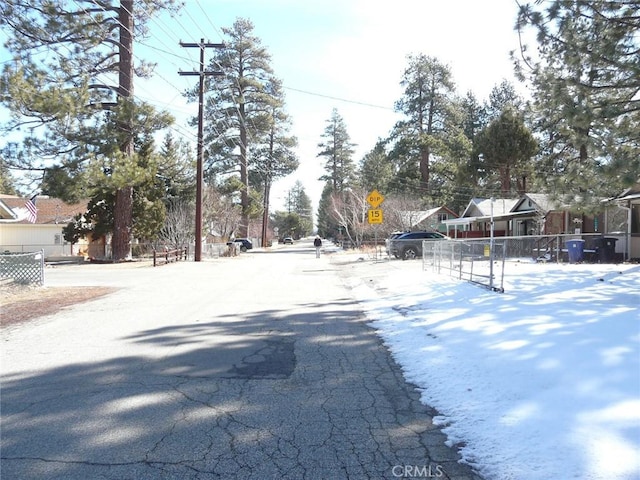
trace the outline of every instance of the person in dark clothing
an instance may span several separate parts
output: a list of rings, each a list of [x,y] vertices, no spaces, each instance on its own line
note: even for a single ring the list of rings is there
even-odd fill
[[[320,250],[322,245],[322,241],[319,236],[316,236],[315,240],[314,238],[314,245],[316,252],[316,258],[320,258]]]

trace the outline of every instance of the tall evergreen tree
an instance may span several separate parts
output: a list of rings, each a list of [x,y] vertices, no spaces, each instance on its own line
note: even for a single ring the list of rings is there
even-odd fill
[[[582,204],[597,203],[600,196],[610,196],[636,181],[640,175],[640,100],[637,93],[640,89],[640,2],[592,0],[588,1],[561,1],[527,4],[520,6],[516,28],[523,35],[529,28],[534,31],[538,43],[535,54],[530,54],[525,45],[515,63],[521,77],[530,79],[533,87],[533,106],[536,123],[535,129],[541,134],[547,184],[566,201],[576,200]]]
[[[389,185],[394,175],[393,166],[385,150],[385,143],[382,141],[378,141],[373,149],[364,156],[361,161],[359,167],[358,184],[370,191],[376,189],[385,193],[389,191]]]
[[[486,174],[482,160],[476,148],[473,148],[466,158],[462,161],[455,173],[454,183],[458,194],[447,204],[457,212],[467,205],[470,197],[483,195],[484,191]],[[472,92],[468,92],[460,101],[460,108],[463,116],[461,128],[466,138],[475,146],[477,141],[478,134],[487,125],[487,111],[486,106],[481,103]]]
[[[311,201],[300,181],[296,181],[292,187],[287,193],[286,207],[288,213],[296,215],[298,218],[296,230],[296,234],[299,236],[304,236],[310,234],[313,228],[312,215],[312,206]]]
[[[133,207],[134,187],[146,175],[137,165],[135,148],[136,138],[167,125],[169,118],[138,102],[133,95],[134,75],[147,73],[149,65],[142,64],[135,68],[133,53],[134,38],[146,35],[145,22],[161,9],[174,8],[174,0],[145,0],[134,4],[133,0],[75,1],[51,0],[41,5],[25,0],[0,3],[0,24],[9,34],[5,47],[13,54],[13,61],[5,65],[0,85],[1,101],[12,113],[12,117],[2,128],[9,132],[29,125],[32,133],[25,138],[22,150],[11,156],[11,149],[5,149],[7,160],[27,169],[54,170],[47,179],[49,183],[60,180],[65,181],[86,173],[89,161],[109,164],[108,173],[113,192],[112,256],[117,262],[130,256],[133,227]]]
[[[178,201],[184,202],[180,208],[184,208],[184,203],[187,204],[194,201],[195,197],[196,175],[196,162],[193,156],[191,147],[181,139],[175,139],[171,134],[167,134],[164,139],[160,149],[157,176],[164,185],[165,193],[164,198],[167,206]]]
[[[327,181],[323,189],[319,202],[317,214],[317,228],[318,234],[324,238],[339,238],[340,230],[337,223],[332,216],[331,207],[331,198],[334,194],[332,182]]]
[[[270,56],[258,37],[253,34],[254,26],[250,20],[238,18],[231,28],[222,28],[225,38],[225,48],[216,52],[210,63],[210,70],[222,70],[225,76],[209,77],[206,83],[205,126],[205,142],[206,154],[205,163],[206,175],[210,181],[218,176],[238,175],[240,180],[240,203],[243,210],[239,236],[246,236],[250,219],[259,214],[260,208],[252,203],[250,192],[250,172],[252,168],[259,168],[260,159],[264,165],[264,149],[276,128],[280,128],[285,120],[273,112],[281,109],[282,93],[276,87]],[[187,93],[190,98],[196,99],[197,87]],[[272,156],[268,161],[277,160]]]
[[[326,175],[321,176],[320,179],[331,183],[332,188],[334,192],[340,192],[354,181],[355,167],[352,157],[355,145],[350,142],[350,138],[344,120],[334,107],[330,118],[326,122],[326,127],[321,137],[325,140],[317,145],[321,149],[317,156],[325,158],[325,167]]]
[[[408,65],[405,70],[401,82],[404,89],[403,97],[396,102],[396,110],[407,117],[395,126],[392,137],[397,139],[397,144],[403,152],[399,155],[408,161],[418,163],[420,188],[425,193],[429,192],[430,166],[433,153],[437,154],[442,148],[442,137],[446,130],[448,122],[447,118],[452,97],[455,87],[450,69],[435,58],[420,54],[408,56]]]
[[[267,239],[269,212],[269,203],[271,187],[274,180],[289,175],[298,168],[299,162],[293,149],[297,144],[297,139],[288,133],[291,125],[290,119],[284,108],[284,94],[281,81],[272,76],[265,86],[266,93],[271,96],[272,101],[266,105],[264,113],[264,120],[268,128],[263,139],[259,141],[259,145],[252,156],[255,160],[251,170],[259,181],[251,183],[262,187],[263,195],[263,207],[262,240],[263,245],[267,245]]]
[[[522,98],[517,92],[513,84],[507,80],[503,80],[500,84],[494,86],[490,92],[488,101],[485,105],[485,110],[486,114],[485,123],[481,126],[483,127],[491,121],[499,117],[507,108],[511,108],[517,111],[522,111],[524,107],[524,102]]]

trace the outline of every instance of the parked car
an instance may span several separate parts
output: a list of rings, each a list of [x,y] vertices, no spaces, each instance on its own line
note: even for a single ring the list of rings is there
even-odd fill
[[[249,239],[245,238],[236,238],[234,241],[239,247],[242,252],[245,252],[253,248],[252,242]]]
[[[283,244],[293,244],[293,238],[291,237],[285,237],[282,241]]]
[[[389,240],[389,253],[395,257],[404,260],[418,258],[422,258],[422,244],[423,240],[441,240],[447,238],[446,236],[440,233],[431,231],[421,231],[419,232],[410,232],[402,234],[394,238]]]
[[[408,232],[404,231],[395,231],[397,232],[392,232],[385,240],[385,247],[387,255],[391,255],[390,248],[390,241]]]

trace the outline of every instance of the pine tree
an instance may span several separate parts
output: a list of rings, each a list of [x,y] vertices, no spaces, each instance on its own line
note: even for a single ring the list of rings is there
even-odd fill
[[[305,236],[311,233],[313,229],[312,215],[312,206],[311,201],[306,193],[302,184],[300,181],[296,181],[292,187],[287,193],[286,208],[289,215],[294,215],[296,218],[295,234],[297,238]]]
[[[404,88],[404,95],[396,104],[396,110],[406,116],[406,120],[400,121],[395,127],[391,137],[397,140],[396,157],[408,162],[417,164],[419,172],[419,187],[423,193],[429,192],[430,168],[433,153],[437,154],[442,147],[442,137],[447,128],[449,108],[455,87],[449,67],[441,63],[436,58],[421,55],[408,56],[408,65],[404,72],[401,83]]]
[[[564,201],[597,204],[601,196],[613,196],[637,180],[640,174],[640,99],[637,94],[640,87],[640,36],[640,2],[615,2],[607,0],[594,0],[587,2],[579,1],[526,4],[521,6],[516,27],[524,35],[529,28],[534,31],[538,44],[535,54],[531,55],[526,44],[515,61],[522,79],[529,78],[533,87],[533,111],[536,121],[535,130],[541,134],[546,181],[558,195],[564,196]]]
[[[161,9],[174,8],[174,0],[148,0],[135,3],[131,0],[97,2],[85,0],[70,2],[51,0],[39,6],[27,0],[0,3],[0,24],[10,35],[5,47],[14,55],[14,61],[6,64],[0,81],[1,101],[13,114],[4,127],[8,132],[29,125],[32,133],[24,139],[23,148],[9,160],[26,169],[39,169],[45,173],[52,169],[52,175],[44,175],[50,187],[64,192],[66,185],[52,185],[58,181],[65,181],[84,176],[93,162],[104,165],[103,173],[109,174],[113,202],[112,257],[117,261],[130,257],[133,228],[133,207],[134,187],[146,175],[137,166],[135,147],[136,139],[168,124],[169,116],[160,116],[152,109],[141,104],[133,97],[134,75],[143,73],[150,66],[142,64],[134,69],[133,44],[135,36],[142,36],[146,33],[145,22]],[[75,195],[92,182],[84,178],[72,185],[76,190]],[[54,158],[61,161],[53,165],[49,160]]]
[[[390,183],[393,177],[393,166],[385,150],[385,143],[382,141],[378,141],[373,149],[362,158],[359,168],[358,183],[368,191],[375,189],[381,192],[388,192]]]
[[[320,177],[320,179],[331,183],[332,188],[334,192],[341,192],[354,181],[355,169],[354,163],[352,157],[355,145],[351,143],[344,120],[334,107],[330,118],[326,122],[326,127],[321,137],[325,140],[317,145],[321,149],[317,156],[325,158],[325,170],[327,174]]]
[[[0,193],[4,194],[15,195],[17,192],[15,188],[14,181],[8,166],[4,159],[0,158]]]
[[[260,139],[252,156],[254,160],[251,170],[258,181],[250,182],[254,188],[262,187],[263,199],[262,245],[267,245],[268,222],[269,216],[269,203],[271,187],[274,180],[289,175],[298,168],[299,162],[293,149],[297,144],[297,139],[289,135],[290,119],[284,109],[284,94],[281,81],[272,76],[265,86],[265,92],[270,96],[271,100],[266,106],[261,120],[267,127],[264,138]]]
[[[176,140],[171,134],[167,134],[164,138],[159,154],[158,170],[157,176],[163,184],[165,191],[164,199],[167,206],[178,201],[189,203],[195,201],[196,169],[195,160],[192,153],[192,148],[181,139]]]
[[[340,230],[339,226],[332,216],[331,209],[331,198],[334,193],[332,182],[327,181],[323,189],[319,202],[317,214],[317,228],[318,234],[324,238],[331,238],[340,239]]]
[[[242,208],[242,220],[239,234],[246,237],[250,219],[259,214],[261,209],[252,202],[250,171],[277,175],[278,167],[275,163],[267,166],[269,171],[265,172],[265,162],[278,161],[290,162],[291,158],[276,158],[276,140],[286,120],[281,115],[283,96],[270,64],[270,56],[258,37],[253,34],[254,26],[250,20],[238,18],[231,28],[221,29],[226,37],[225,48],[216,52],[210,63],[211,70],[222,70],[226,75],[219,77],[209,77],[206,83],[205,126],[205,176],[211,184],[231,175],[240,176],[240,201]],[[264,152],[271,140],[274,141],[273,157],[265,159]],[[191,98],[198,98],[195,88],[187,94]]]
[[[525,126],[522,118],[511,108],[506,108],[497,119],[493,120],[478,136],[476,147],[484,157],[487,170],[497,172],[499,177],[502,198],[511,198],[515,192],[520,195],[525,193],[525,180],[532,168],[531,159],[537,151],[537,143],[530,131]],[[512,184],[514,180],[517,186],[513,193]]]

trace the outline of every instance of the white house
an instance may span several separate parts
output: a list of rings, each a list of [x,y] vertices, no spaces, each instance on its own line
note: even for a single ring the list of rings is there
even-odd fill
[[[0,194],[0,252],[27,252],[44,250],[45,258],[59,256],[87,254],[89,245],[85,239],[73,247],[63,239],[62,229],[72,220],[75,215],[85,213],[87,208],[87,202],[68,204],[59,199],[46,196],[38,196],[35,201],[37,212],[35,222],[29,222],[29,212],[26,206],[28,198],[11,195]]]

